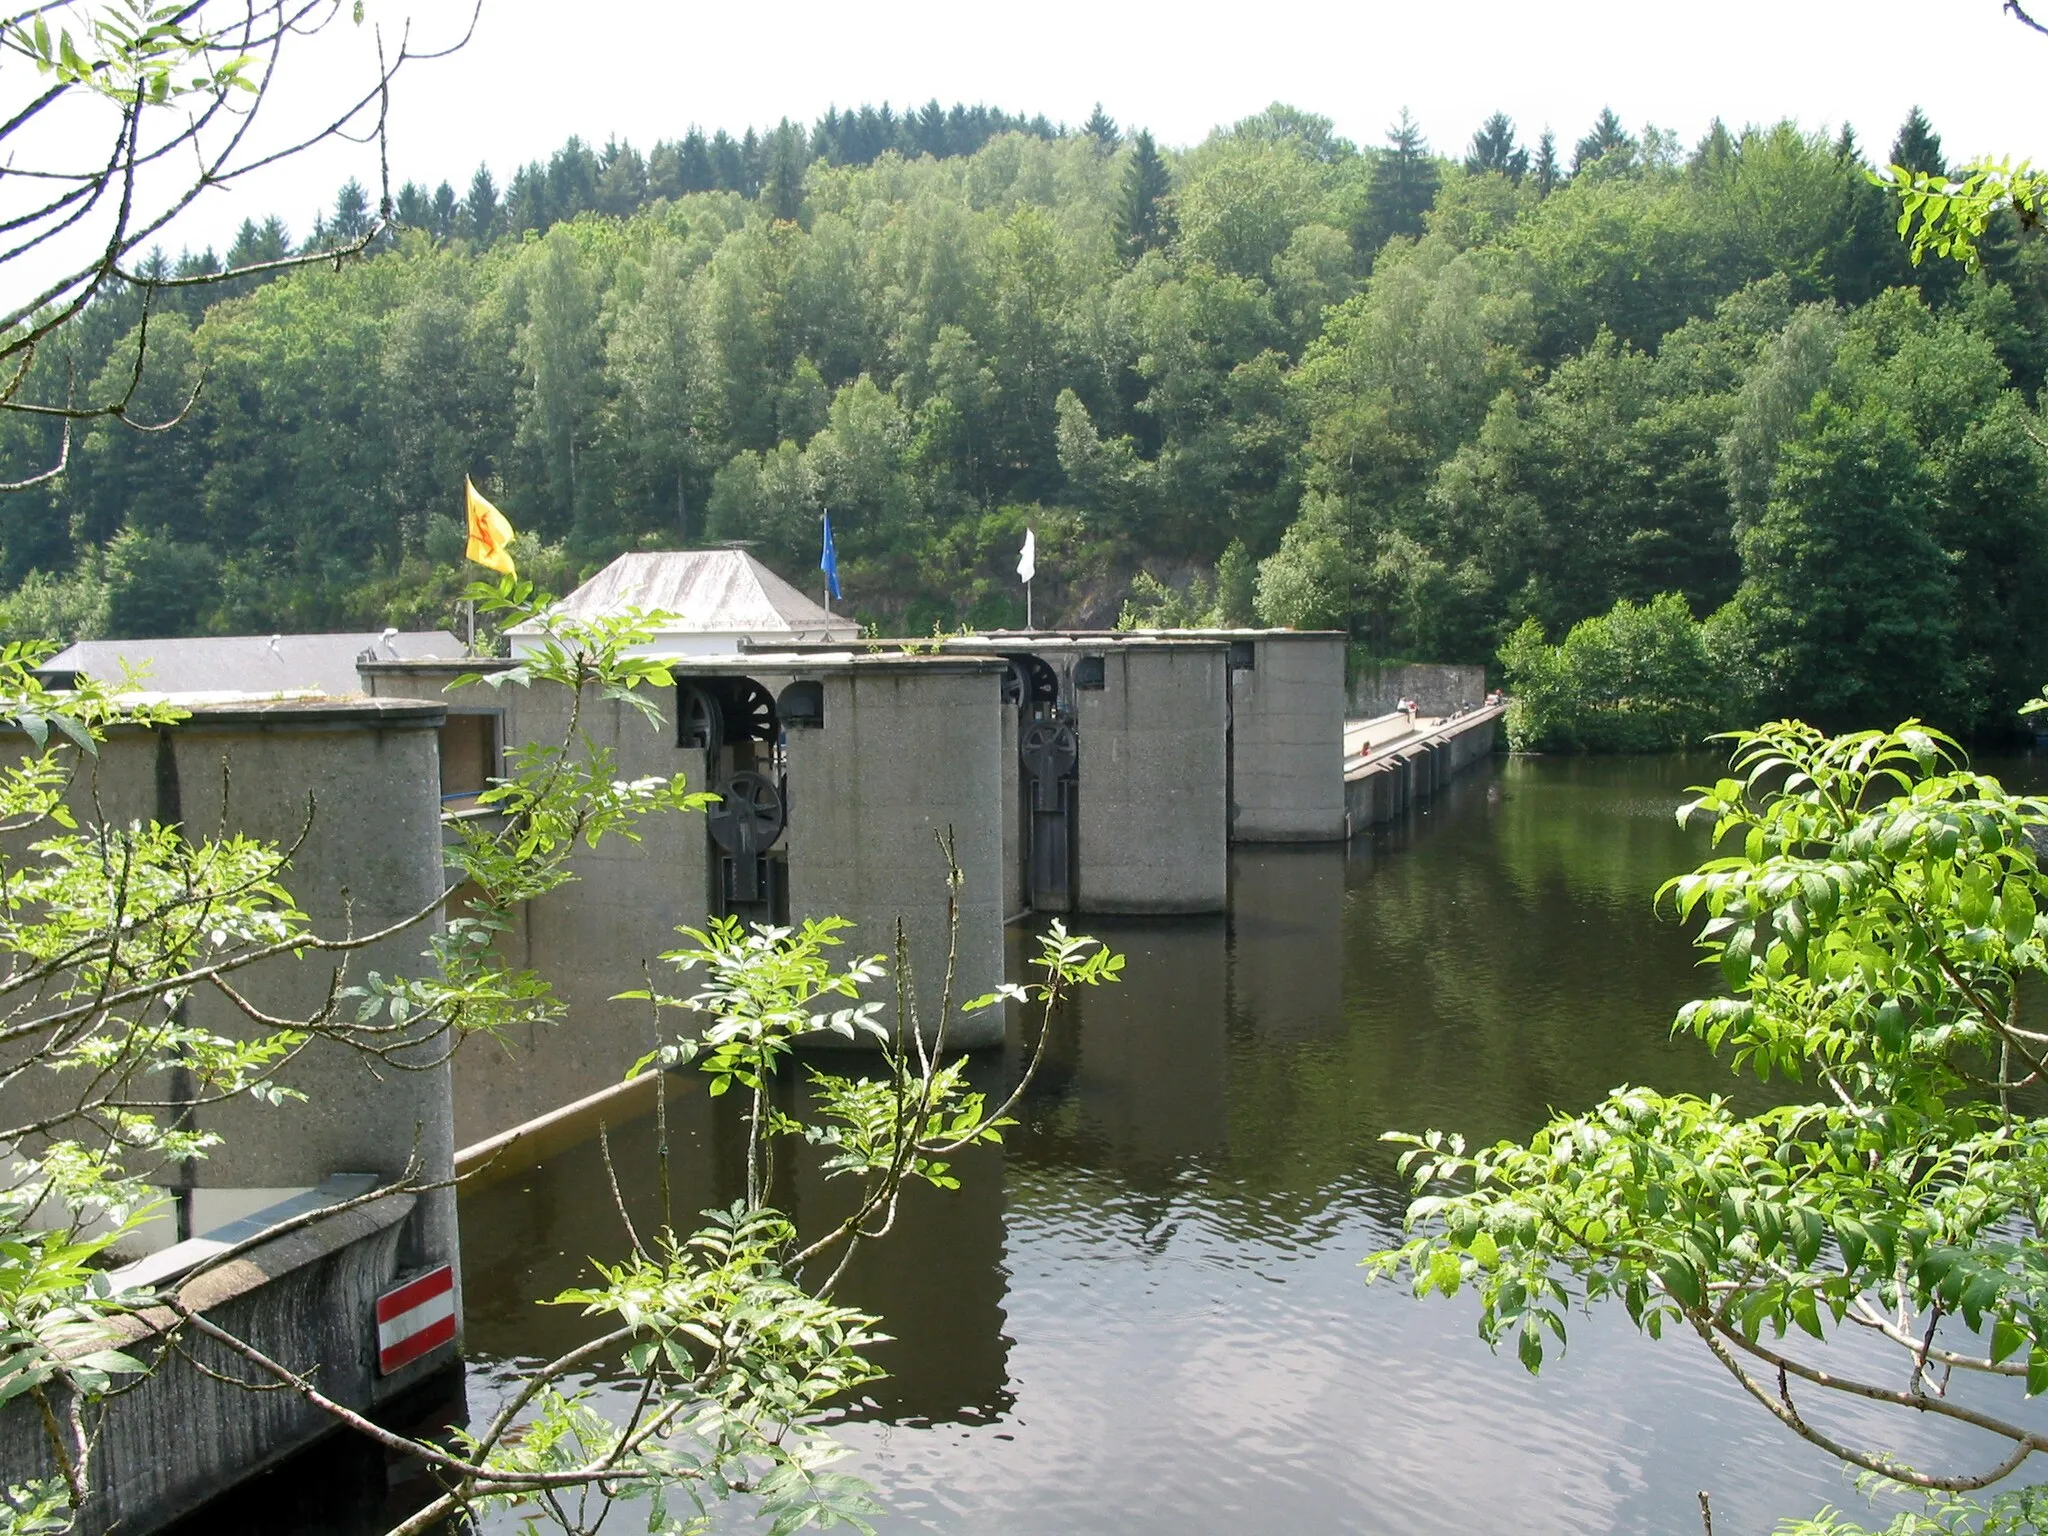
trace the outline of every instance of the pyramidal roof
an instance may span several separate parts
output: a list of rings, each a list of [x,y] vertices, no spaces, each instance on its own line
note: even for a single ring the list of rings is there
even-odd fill
[[[567,618],[586,619],[614,615],[628,608],[670,614],[657,632],[729,634],[795,641],[852,638],[859,632],[852,620],[826,611],[744,550],[721,549],[622,554],[557,604],[550,612]],[[540,622],[529,621],[513,628],[511,634],[542,633]]]

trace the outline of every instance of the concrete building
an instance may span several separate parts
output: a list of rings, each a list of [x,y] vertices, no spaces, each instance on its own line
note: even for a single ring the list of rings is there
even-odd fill
[[[641,653],[659,655],[730,655],[745,646],[767,649],[806,643],[846,644],[858,638],[859,627],[844,616],[831,614],[745,551],[734,549],[629,553],[620,556],[556,605],[550,612],[579,620],[618,614],[630,609],[668,615]],[[543,621],[521,624],[508,631],[513,656],[525,654],[545,631]]]
[[[81,677],[114,686],[135,675],[139,686],[154,692],[272,694],[305,692],[345,698],[359,691],[356,663],[366,657],[386,659],[458,658],[465,654],[462,642],[446,631],[405,632],[388,630],[379,632],[80,641],[59,652],[37,670],[49,687],[70,687]]]

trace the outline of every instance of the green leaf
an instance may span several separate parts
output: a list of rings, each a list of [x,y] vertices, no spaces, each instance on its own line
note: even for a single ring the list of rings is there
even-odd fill
[[[1990,1350],[1990,1357],[1994,1363],[2002,1363],[2028,1342],[2028,1335],[2010,1320],[2002,1317],[1994,1320]]]

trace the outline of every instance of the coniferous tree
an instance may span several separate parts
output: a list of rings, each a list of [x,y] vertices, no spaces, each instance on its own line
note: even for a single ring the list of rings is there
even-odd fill
[[[742,192],[745,184],[746,173],[740,145],[723,129],[719,129],[712,138],[709,147],[709,157],[712,165],[714,188],[724,191]]]
[[[1531,171],[1531,183],[1539,197],[1546,197],[1566,179],[1557,158],[1554,133],[1546,127],[1540,137]]]
[[[1695,173],[1712,176],[1720,174],[1735,157],[1735,143],[1722,120],[1716,115],[1695,151],[1688,168]]]
[[[609,141],[599,161],[599,174],[595,192],[595,204],[599,211],[619,217],[630,215],[648,199],[648,179],[646,163],[636,148],[615,138]]]
[[[758,196],[766,171],[764,141],[754,128],[749,126],[740,141],[738,151],[742,172],[741,182],[735,189],[748,198]]]
[[[430,228],[432,219],[431,203],[425,188],[408,179],[401,187],[396,199],[395,216],[397,223],[407,228],[418,229]]]
[[[1497,112],[1490,116],[1473,137],[1464,165],[1467,171],[1473,173],[1495,172],[1506,176],[1518,186],[1529,170],[1529,152],[1517,144],[1512,120],[1506,114]]]
[[[291,253],[288,234],[281,220],[273,216],[259,226],[252,220],[245,219],[229,252],[227,262],[230,267],[239,267],[283,259]]]
[[[713,191],[718,187],[718,173],[708,144],[701,130],[693,126],[683,140],[679,149],[679,177],[684,194]]]
[[[372,217],[366,192],[359,182],[352,176],[338,192],[333,215],[327,226],[327,233],[334,243],[344,243],[361,239],[371,227]]]
[[[1122,138],[1118,125],[1104,110],[1099,100],[1082,126],[1081,132],[1094,140],[1097,153],[1106,156],[1112,154],[1120,147]]]
[[[1125,168],[1122,200],[1116,230],[1127,260],[1135,261],[1144,251],[1165,246],[1169,234],[1166,200],[1172,186],[1168,170],[1148,130],[1140,130],[1132,139],[1132,151]]]
[[[599,173],[597,157],[578,136],[571,136],[551,158],[547,169],[548,223],[570,219],[597,207],[597,184]]]
[[[807,146],[804,130],[785,117],[767,140],[767,172],[761,197],[773,219],[795,223],[800,217],[804,196],[804,178],[807,162]]]
[[[547,174],[538,161],[529,163],[515,172],[506,198],[504,214],[506,230],[516,236],[529,230],[542,231],[550,225],[553,211],[548,194]]]
[[[663,140],[657,142],[650,151],[647,158],[648,195],[650,199],[676,199],[684,194],[681,172],[681,146],[673,141]]]
[[[451,184],[444,180],[437,187],[433,196],[431,208],[432,229],[437,239],[446,240],[454,235],[458,211],[458,200]]]
[[[1576,143],[1571,173],[1577,177],[1590,167],[1602,161],[1610,161],[1610,168],[1623,169],[1633,161],[1636,146],[1611,108],[1603,108],[1591,131]],[[1610,160],[1619,154],[1624,158]]]
[[[918,111],[911,123],[911,136],[916,152],[943,159],[949,152],[948,133],[948,116],[935,96]]]
[[[1395,236],[1422,234],[1424,213],[1433,205],[1440,181],[1439,171],[1419,128],[1404,107],[1399,122],[1388,129],[1388,145],[1375,162],[1369,179],[1361,249],[1368,257]]]
[[[468,237],[480,245],[489,243],[501,231],[502,215],[497,187],[487,166],[479,164],[462,204],[461,227]]]
[[[1920,108],[1915,105],[1902,125],[1892,146],[1889,163],[1934,176],[1946,176],[1948,172],[1941,141]]]

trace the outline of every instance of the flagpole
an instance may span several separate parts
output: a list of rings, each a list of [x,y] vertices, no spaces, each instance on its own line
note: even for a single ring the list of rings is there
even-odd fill
[[[475,612],[474,599],[470,599],[465,602],[467,624],[466,655],[473,658],[475,654]]]
[[[1033,628],[1032,605],[1032,581],[1028,579],[1026,583],[1027,595],[1027,621],[1026,626],[1027,632]]]

